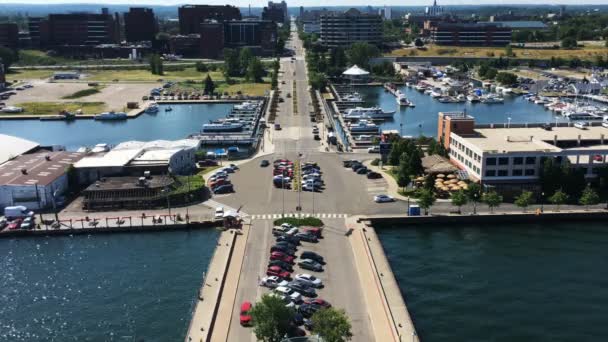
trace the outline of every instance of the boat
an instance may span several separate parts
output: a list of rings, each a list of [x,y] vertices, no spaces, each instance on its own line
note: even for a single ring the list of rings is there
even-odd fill
[[[456,97],[457,102],[466,102],[466,100],[467,100],[465,95],[463,94],[458,94]]]
[[[167,107],[163,110],[165,110],[165,112],[169,112],[173,110],[172,107]]]
[[[110,146],[108,144],[104,143],[98,143],[100,144],[96,144],[91,150],[92,153],[96,153],[107,152],[110,150]]]
[[[210,132],[239,132],[243,131],[244,125],[243,123],[239,122],[224,122],[220,123],[214,123],[204,124],[203,127],[203,132],[209,133]]]
[[[470,95],[466,95],[468,96],[466,97],[469,102],[474,103],[480,102],[480,98],[478,96],[471,94]]]
[[[23,112],[23,108],[14,106],[9,106],[2,108],[2,110],[1,111],[5,113],[19,113]]]
[[[436,99],[441,103],[455,103],[458,101],[454,98],[449,96],[443,96]]]
[[[415,85],[414,88],[418,91],[423,92],[428,89],[427,88],[427,87],[423,85],[419,84]]]
[[[341,96],[341,100],[347,102],[363,102],[363,98],[362,97],[358,92],[354,92],[354,93],[343,95],[345,96]]]
[[[442,96],[442,93],[436,90],[432,90],[430,94],[431,97],[434,98],[438,98]]]
[[[397,104],[400,106],[412,107],[414,106],[412,102],[408,100],[406,96],[405,95],[400,93],[396,98]]]
[[[155,102],[151,102],[148,106],[145,111],[147,113],[157,113],[159,111],[159,107],[157,103]]]
[[[392,118],[395,111],[391,111],[387,112],[378,107],[371,107],[367,108],[361,107],[357,107],[353,108],[349,108],[343,116],[344,119],[360,119],[363,117],[374,119],[379,119]]]
[[[353,133],[357,133],[362,132],[360,133],[378,132],[379,128],[376,124],[367,120],[360,120],[356,123],[348,125],[350,130]]]
[[[497,95],[491,94],[481,98],[481,103],[490,104],[495,104],[504,103],[504,99],[501,97]]]
[[[94,118],[96,120],[108,120],[106,121],[113,120],[124,120],[128,118],[128,117],[127,113],[123,112],[116,112],[113,111],[109,112],[105,112],[95,115]]]

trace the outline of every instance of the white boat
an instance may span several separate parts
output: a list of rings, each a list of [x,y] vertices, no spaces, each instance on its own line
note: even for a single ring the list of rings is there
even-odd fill
[[[432,92],[431,90],[430,96],[433,98],[438,98],[442,96],[443,96],[441,92],[434,90]]]
[[[244,127],[243,123],[237,122],[225,122],[221,123],[214,123],[204,124],[203,127],[203,132],[240,132],[242,131]]]
[[[23,108],[14,106],[9,106],[2,108],[2,110],[1,111],[5,113],[19,113],[23,112]]]
[[[400,93],[396,98],[397,103],[399,106],[414,107],[413,103],[407,99],[407,97],[403,94]]]
[[[469,102],[473,103],[480,102],[480,98],[478,96],[471,94],[466,97]]]
[[[124,120],[128,118],[128,117],[127,113],[123,112],[116,112],[110,111],[112,112],[106,112],[95,115],[94,118],[96,120]]]
[[[392,118],[395,111],[391,111],[387,112],[383,111],[380,107],[371,107],[367,108],[361,107],[356,107],[354,108],[349,108],[343,116],[344,119],[360,119],[363,117],[374,119],[381,119]]]
[[[341,96],[341,100],[343,101],[350,102],[363,102],[363,98],[362,97],[358,92],[353,92],[355,93],[348,94]]]
[[[91,150],[92,153],[95,153],[108,152],[110,149],[109,145],[105,143],[98,143],[100,144],[96,144]]]
[[[233,111],[255,111],[260,107],[260,103],[258,102],[247,101],[240,104],[238,104],[233,107]]]
[[[465,95],[463,94],[458,94],[456,97],[457,101],[460,102],[466,102],[466,100],[467,100]]]
[[[359,120],[358,122],[353,124],[349,125],[349,128],[352,133],[367,132],[378,132],[379,128],[377,125],[372,122],[370,122],[366,120]]]
[[[146,108],[145,112],[148,113],[157,113],[159,111],[159,107],[157,103],[155,102],[151,102],[147,108]]]
[[[418,91],[423,92],[428,89],[426,88],[428,87],[426,87],[422,85],[417,85],[413,87]]]
[[[504,99],[501,97],[497,95],[491,94],[481,98],[481,103],[489,104],[493,104],[504,103]]]

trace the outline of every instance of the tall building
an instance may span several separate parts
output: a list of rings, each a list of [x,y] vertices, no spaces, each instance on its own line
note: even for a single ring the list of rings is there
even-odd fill
[[[208,20],[215,20],[220,22],[225,21],[238,20],[242,19],[239,8],[229,5],[220,6],[212,5],[186,5],[179,7],[178,12],[180,30],[180,34],[184,35],[200,33],[201,25],[204,22]]]
[[[424,31],[428,30],[431,41],[438,45],[469,46],[502,46],[510,44],[512,35],[512,28],[503,25],[491,23],[457,23],[435,22],[425,22]]]
[[[48,47],[63,45],[88,45],[109,44],[118,43],[120,39],[119,21],[117,15],[113,16],[109,14],[107,9],[102,9],[102,14],[88,13],[50,14],[47,19],[35,18],[30,18],[29,27],[33,42],[38,40],[41,46]]]
[[[378,45],[382,42],[382,17],[376,14],[362,13],[356,9],[352,8],[344,12],[338,12],[322,14],[320,18],[320,43],[326,46],[347,46],[357,42],[365,42]]]
[[[435,0],[434,0],[433,5],[430,7],[426,7],[425,10],[425,14],[428,16],[439,16],[443,15],[443,7],[437,5],[437,1]]]
[[[279,3],[275,3],[269,0],[267,7],[264,7],[262,14],[262,20],[269,20],[278,23],[286,23],[289,19],[287,8],[287,5],[285,1]]]
[[[127,42],[132,42],[153,41],[158,31],[158,24],[153,11],[151,8],[130,8],[129,11],[124,13],[125,38]]]
[[[224,23],[216,21],[209,21],[201,24],[201,33],[200,48],[202,58],[218,59],[220,57],[225,45],[224,44]]]
[[[16,23],[2,23],[0,26],[0,46],[5,47],[12,49],[16,49],[18,47],[19,37],[18,31],[18,27]]]
[[[263,21],[232,21],[224,23],[224,28],[225,46],[229,48],[236,48],[249,47],[257,54],[265,54],[272,53],[276,49],[277,37],[277,26],[274,22],[261,20]]]

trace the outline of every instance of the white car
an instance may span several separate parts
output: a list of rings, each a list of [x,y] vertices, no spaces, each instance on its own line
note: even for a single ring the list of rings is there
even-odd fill
[[[581,129],[586,129],[586,128],[588,125],[588,123],[586,122],[576,122],[574,125],[574,127]]]
[[[299,274],[295,275],[294,279],[308,284],[313,287],[318,288],[324,287],[323,286],[323,282],[318,278],[312,275],[308,274]]]
[[[289,297],[275,292],[272,292],[267,295],[271,296],[276,297],[284,301],[286,304],[285,306],[289,308],[295,308],[295,304]]]
[[[374,147],[369,147],[367,151],[369,152],[367,153],[380,153],[380,147],[378,146],[372,146]]]
[[[388,195],[378,195],[374,196],[374,202],[378,203],[393,202],[394,200],[394,198]]]
[[[224,216],[224,208],[222,207],[217,207],[215,211],[215,216],[214,214],[215,219],[222,219]]]
[[[262,278],[260,281],[260,286],[264,286],[272,289],[278,287],[281,282],[282,284],[282,281],[276,276],[269,276]]]
[[[294,226],[288,223],[284,223],[280,225],[282,226],[281,227],[287,230],[294,228]]]
[[[282,295],[289,296],[289,297],[292,301],[296,303],[300,303],[302,300],[302,295],[298,292],[294,291],[294,290],[284,286],[279,286],[273,290],[275,291],[275,292]]]

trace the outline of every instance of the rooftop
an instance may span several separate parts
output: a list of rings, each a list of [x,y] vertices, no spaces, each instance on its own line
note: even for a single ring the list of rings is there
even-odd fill
[[[12,158],[19,156],[36,148],[40,146],[38,143],[24,139],[4,134],[0,134],[0,165],[6,162]]]
[[[144,185],[140,185],[139,181],[140,177],[127,176],[125,177],[110,177],[104,178],[92,184],[84,190],[88,192],[99,191],[131,190],[141,188],[153,188],[166,187],[174,183],[172,177],[162,176],[152,176],[147,178]]]
[[[84,154],[76,152],[51,152],[45,151],[31,154],[25,154],[5,163],[0,166],[0,185],[32,185],[37,184],[41,186],[46,186],[64,174],[67,167],[81,159]]]
[[[533,151],[554,152],[559,152],[565,149],[571,150],[602,149],[608,150],[608,129],[601,126],[593,126],[583,130],[575,127],[554,127],[549,131],[539,127],[529,128],[493,128],[475,129],[476,135],[463,137],[464,140],[474,145],[485,152],[496,153],[523,152]],[[586,141],[591,142],[581,146],[576,146],[563,148],[553,145],[554,139],[558,142],[575,142],[580,138],[581,141]],[[606,139],[603,145],[599,141],[604,138]]]

